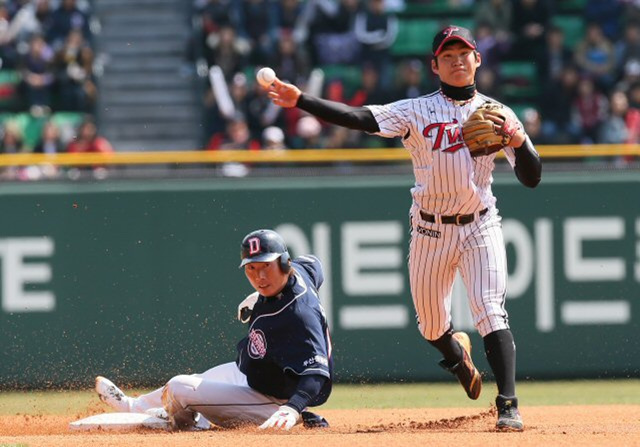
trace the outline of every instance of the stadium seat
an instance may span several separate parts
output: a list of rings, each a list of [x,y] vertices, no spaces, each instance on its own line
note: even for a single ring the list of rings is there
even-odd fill
[[[79,112],[56,112],[51,117],[51,122],[58,126],[60,130],[61,139],[65,142],[70,141],[76,133],[76,129],[84,119],[85,115]]]
[[[552,24],[563,30],[565,37],[565,43],[570,48],[574,48],[579,41],[583,38],[585,30],[585,24],[583,18],[578,15],[557,15],[552,18]]]
[[[437,20],[427,19],[415,20],[403,19],[399,21],[398,34],[394,43],[391,48],[391,53],[395,56],[416,56],[423,57],[430,52],[431,41],[436,32],[440,29],[440,25]]]
[[[456,17],[460,15],[471,14],[473,5],[471,4],[451,4],[450,0],[430,0],[432,1],[419,3],[407,2],[404,10],[399,13],[400,16],[405,17],[424,17],[443,16]]]
[[[537,77],[537,70],[536,65],[532,62],[509,61],[499,64],[498,74],[502,87],[502,91],[505,97],[509,99],[532,99],[538,94],[539,88]]]
[[[535,104],[529,103],[516,103],[514,104],[509,104],[510,107],[514,112],[518,118],[522,121],[524,120],[524,112],[528,109],[536,109],[536,108]]]
[[[22,131],[24,143],[26,150],[32,150],[38,142],[40,138],[44,124],[48,119],[45,117],[34,117],[28,113],[21,113],[14,116],[18,121]]]
[[[588,0],[558,0],[556,3],[556,8],[559,13],[564,13],[573,12],[577,13],[582,12]]]
[[[0,108],[7,110],[8,109],[16,109],[19,105],[20,99],[18,90],[21,79],[19,72],[14,70],[0,70]]]
[[[361,67],[354,65],[333,64],[331,65],[324,65],[320,67],[325,75],[325,85],[336,79],[342,80],[345,90],[351,94],[361,86],[362,72]]]

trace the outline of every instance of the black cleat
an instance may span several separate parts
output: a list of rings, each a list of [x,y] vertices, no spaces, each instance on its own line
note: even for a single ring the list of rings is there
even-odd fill
[[[524,425],[521,416],[517,407],[518,405],[518,401],[516,397],[508,398],[502,395],[498,395],[496,399],[496,405],[498,413],[498,418],[496,426],[497,429],[503,431],[524,431]]]
[[[308,429],[321,428],[328,428],[329,424],[327,420],[321,416],[312,412],[308,411],[302,411],[301,415],[303,422],[303,426]]]

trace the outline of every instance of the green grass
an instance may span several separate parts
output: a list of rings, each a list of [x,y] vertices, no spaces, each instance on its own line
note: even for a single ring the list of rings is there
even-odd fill
[[[322,408],[329,409],[377,408],[460,407],[470,407],[487,408],[495,397],[496,389],[494,383],[485,383],[481,397],[476,401],[468,400],[460,386],[454,383],[419,383],[417,384],[337,385],[328,403]],[[518,384],[518,396],[522,405],[530,406],[551,405],[586,405],[631,404],[640,405],[640,379],[623,380],[531,382],[522,382]],[[19,414],[71,414],[83,412],[90,408],[98,412],[101,407],[93,391],[28,391],[24,392],[0,392],[0,415]]]
[[[456,383],[416,384],[340,385],[336,387],[329,401],[323,408],[391,408],[444,407],[487,407],[495,398],[497,389],[494,383],[485,383],[480,398],[476,401],[469,400],[460,386]],[[640,404],[640,379],[625,380],[530,382],[521,382],[517,384],[517,393],[521,404],[530,406],[551,405],[591,405],[614,404]]]

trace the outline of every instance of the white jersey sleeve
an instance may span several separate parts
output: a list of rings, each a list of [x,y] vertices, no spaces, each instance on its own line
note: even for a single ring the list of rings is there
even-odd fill
[[[371,111],[378,124],[380,131],[374,134],[387,138],[403,137],[408,133],[410,125],[409,119],[410,113],[408,113],[410,100],[405,99],[384,105],[369,105],[365,106]]]

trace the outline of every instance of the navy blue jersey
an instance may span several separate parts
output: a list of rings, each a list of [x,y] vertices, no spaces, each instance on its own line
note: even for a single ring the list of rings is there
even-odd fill
[[[321,392],[308,404],[312,406],[320,405],[328,399],[332,387],[333,365],[331,355],[331,344],[326,317],[320,302],[317,291],[324,279],[321,262],[313,256],[302,256],[293,260],[292,265],[295,271],[290,277],[285,287],[277,297],[267,298],[260,295],[254,307],[249,325],[249,334],[237,344],[238,356],[236,361],[240,370],[246,375],[250,386],[260,392],[281,399],[289,399],[296,391],[300,377],[304,375],[319,375],[327,378]]]

